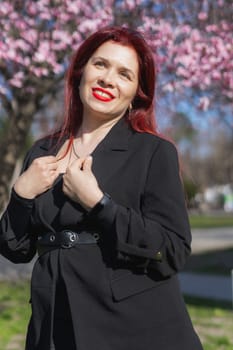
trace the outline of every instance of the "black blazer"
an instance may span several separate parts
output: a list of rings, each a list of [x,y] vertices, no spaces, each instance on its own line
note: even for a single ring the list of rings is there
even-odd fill
[[[87,253],[83,257],[83,268],[73,274],[67,267],[63,275],[70,305],[77,348],[81,350],[129,350],[150,350],[152,345],[156,348],[166,350],[200,350],[201,346],[190,321],[179,288],[176,273],[182,269],[190,252],[191,238],[178,162],[177,151],[173,144],[158,136],[133,131],[122,118],[110,131],[93,153],[93,170],[101,189],[109,194],[112,199],[104,209],[97,213],[88,213],[80,206],[74,203],[63,195],[61,189],[62,177],[56,183],[53,189],[33,200],[26,200],[20,197],[13,191],[8,207],[1,220],[0,233],[0,250],[2,255],[16,263],[30,261],[36,252],[37,235],[51,230],[55,232],[64,228],[79,229],[98,229],[102,238],[98,248],[102,255],[90,255],[90,266],[81,280],[78,276],[82,274],[88,264]],[[34,312],[29,327],[27,349],[50,349],[51,328],[54,303],[55,283],[51,271],[57,271],[57,264],[51,263],[58,252],[54,251],[38,258],[34,269],[32,279],[32,300]],[[37,157],[52,154],[56,154],[58,147],[51,147],[54,141],[46,139],[36,143],[26,156],[23,171]],[[89,285],[92,278],[98,275],[100,279],[79,296],[79,300],[84,300],[92,306],[93,313],[87,315],[87,309],[83,309],[77,301],[77,294],[73,295],[71,289],[79,293]],[[80,248],[72,249],[67,256],[68,265],[78,270],[82,263],[76,261],[82,256]],[[41,298],[41,286],[38,280],[46,286],[52,285]],[[38,308],[47,303],[45,314]],[[66,267],[66,259],[62,262]],[[46,319],[47,326],[43,328]],[[89,274],[93,268],[93,275]],[[78,318],[79,312],[82,317]]]

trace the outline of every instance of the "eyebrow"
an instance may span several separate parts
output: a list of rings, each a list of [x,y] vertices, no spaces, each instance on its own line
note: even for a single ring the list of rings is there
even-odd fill
[[[123,69],[133,76],[135,79],[136,77],[136,76],[134,72],[129,68],[124,66],[121,66],[120,69]],[[109,64],[110,62],[109,60],[101,56],[96,56],[92,57],[92,60],[100,59]]]

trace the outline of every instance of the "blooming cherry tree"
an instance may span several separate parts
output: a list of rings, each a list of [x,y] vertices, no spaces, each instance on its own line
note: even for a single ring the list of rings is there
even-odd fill
[[[112,11],[113,1],[52,0],[33,1],[29,0],[19,0],[17,1],[1,1],[0,10],[0,96],[1,110],[5,112],[8,120],[8,128],[4,137],[0,141],[2,171],[0,177],[0,208],[2,207],[7,195],[7,187],[21,149],[35,114],[40,108],[41,102],[44,96],[55,94],[60,82],[63,78],[70,55],[80,44],[86,36],[100,27],[113,22]]]

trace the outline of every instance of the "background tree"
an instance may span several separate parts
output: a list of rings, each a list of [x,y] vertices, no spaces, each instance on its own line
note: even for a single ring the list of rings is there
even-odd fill
[[[206,143],[202,142],[202,148],[205,148],[205,151],[200,152],[197,145],[196,152],[191,152],[183,154],[183,162],[188,165],[187,174],[188,172],[189,176],[193,181],[199,188],[204,188],[216,185],[216,184],[221,185],[228,184],[232,183],[233,175],[233,155],[232,151],[233,147],[232,139],[233,139],[229,129],[227,133],[224,129],[218,128],[212,135],[205,131],[205,142]],[[204,135],[202,132],[202,138]]]
[[[232,9],[231,3],[223,0],[216,0],[182,1],[149,1],[130,0],[124,1],[102,0],[89,1],[75,0],[43,0],[37,1],[23,0],[13,1],[1,1],[0,12],[0,91],[1,107],[7,117],[7,127],[0,141],[0,159],[1,163],[0,184],[0,211],[6,201],[8,194],[8,184],[34,117],[40,115],[46,101],[51,101],[58,92],[66,70],[71,53],[76,49],[85,37],[100,27],[111,24],[125,24],[143,31],[155,53],[159,76],[159,95],[166,96],[180,94],[184,91],[195,91],[199,96],[195,100],[196,106],[205,110],[212,104],[224,102],[224,106],[231,106],[233,97],[232,60],[233,52],[232,25],[229,13]],[[225,107],[223,116],[231,126],[231,121]]]
[[[0,142],[0,158],[2,167],[0,177],[0,210],[6,201],[8,190],[8,185],[18,158],[34,117],[43,106],[44,98],[50,99],[56,94],[60,83],[63,79],[69,57],[72,51],[76,49],[86,35],[111,21],[111,11],[106,0],[104,6],[102,1],[72,1],[46,0],[36,1],[21,0],[17,1],[2,1],[0,9],[0,80],[1,84],[0,91],[1,103],[8,120],[8,127]]]

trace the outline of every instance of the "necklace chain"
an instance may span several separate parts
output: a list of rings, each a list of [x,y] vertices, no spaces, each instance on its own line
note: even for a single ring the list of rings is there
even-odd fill
[[[80,159],[80,157],[77,153],[74,146],[74,142],[72,142],[72,148],[73,152],[76,157],[76,158]]]

